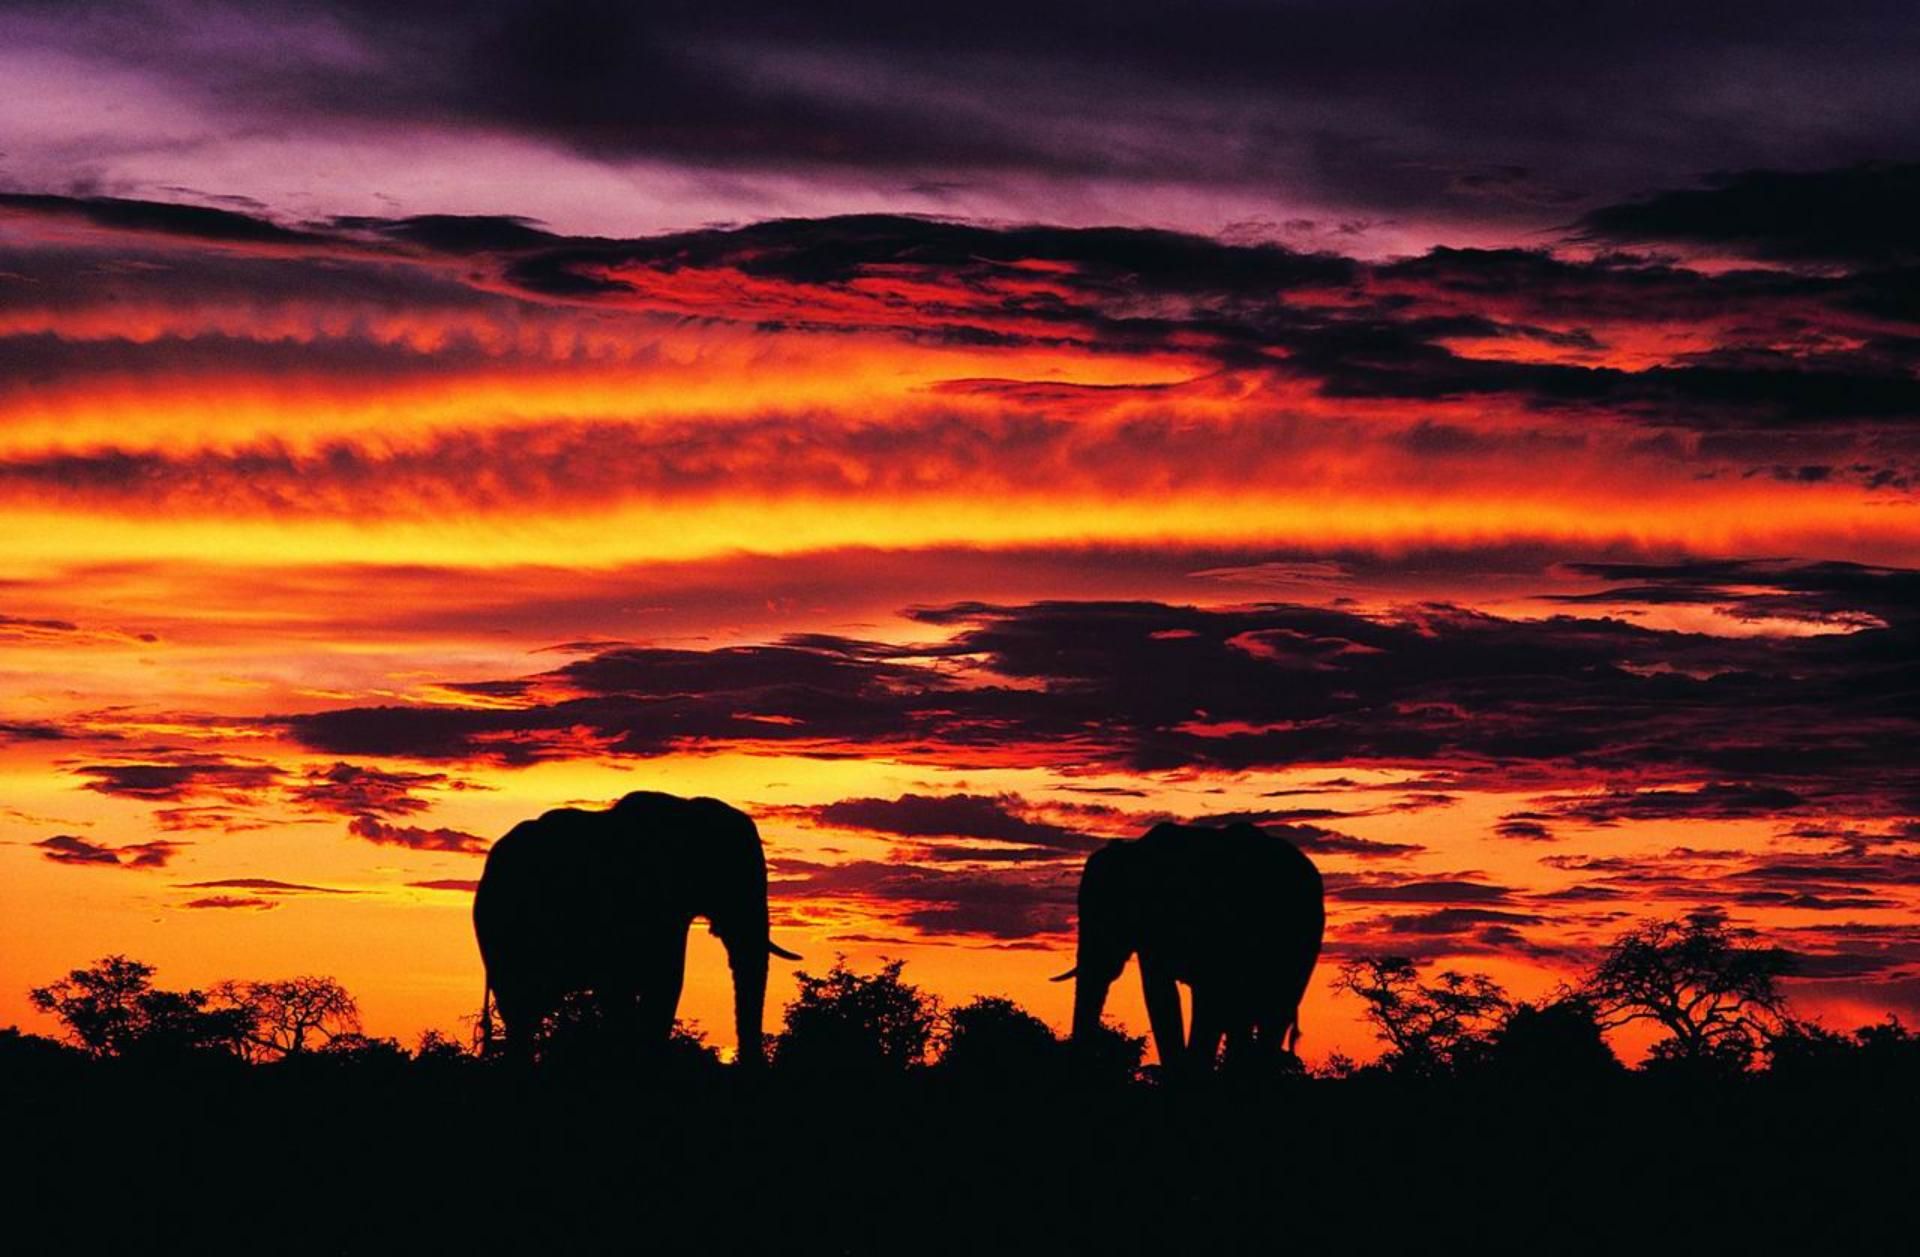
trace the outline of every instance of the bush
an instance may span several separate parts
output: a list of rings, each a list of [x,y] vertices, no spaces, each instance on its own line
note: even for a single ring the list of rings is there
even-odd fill
[[[924,1063],[937,1034],[939,1002],[901,979],[904,961],[887,960],[876,975],[862,975],[849,969],[841,955],[824,977],[797,971],[799,993],[783,1012],[783,1030],[773,1040],[774,1066],[795,1073],[865,1077],[899,1076]]]
[[[1624,1068],[1606,1041],[1592,1006],[1574,995],[1538,1005],[1517,1004],[1487,1043],[1480,1066],[1499,1079],[1562,1085],[1601,1081],[1619,1076]]]
[[[1025,1082],[1058,1082],[1066,1065],[1066,1047],[1047,1024],[1012,1001],[1003,997],[983,996],[950,1011],[945,1017],[945,1041],[940,1060],[941,1072],[953,1078],[969,1082],[1016,1083]]]

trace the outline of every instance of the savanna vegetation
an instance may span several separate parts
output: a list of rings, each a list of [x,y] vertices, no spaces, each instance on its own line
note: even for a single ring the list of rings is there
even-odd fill
[[[1351,957],[1322,975],[1362,1003],[1383,1047],[1377,1060],[1175,1081],[1144,1062],[1146,1042],[1111,1025],[1077,1050],[1013,1000],[987,995],[948,1007],[914,985],[902,963],[801,973],[760,1071],[731,1068],[692,1025],[642,1068],[609,1046],[591,999],[570,1000],[542,1027],[536,1067],[523,1070],[434,1031],[409,1044],[364,1034],[352,994],[319,975],[168,990],[142,962],[110,956],[32,990],[32,1001],[61,1024],[60,1039],[0,1030],[0,1114],[30,1158],[14,1216],[69,1251],[445,1251],[458,1248],[889,1252],[1262,1251],[1306,1245],[1453,1245],[1574,1251],[1817,1242],[1823,1252],[1863,1245],[1899,1208],[1880,1186],[1892,1164],[1911,1164],[1920,1038],[1896,1020],[1843,1031],[1796,1020],[1780,991],[1788,960],[1707,913],[1623,933],[1580,980],[1539,1001],[1520,1001],[1483,976],[1425,968],[1402,956]],[[1631,1070],[1613,1054],[1606,1032],[1632,1021],[1659,1027],[1655,1049]]]

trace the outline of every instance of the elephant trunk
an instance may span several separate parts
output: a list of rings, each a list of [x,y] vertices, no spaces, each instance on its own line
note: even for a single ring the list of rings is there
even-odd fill
[[[1076,982],[1072,1026],[1072,1043],[1078,1052],[1083,1053],[1092,1045],[1099,1031],[1107,997],[1113,979],[1083,963],[1076,976]]]
[[[764,1004],[769,965],[767,940],[764,932],[758,937],[728,940],[727,946],[734,985],[734,1013],[738,1064],[751,1068],[764,1064],[763,1027]]]

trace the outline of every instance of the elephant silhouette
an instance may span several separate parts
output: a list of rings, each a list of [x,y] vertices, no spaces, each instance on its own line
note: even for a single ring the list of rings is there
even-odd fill
[[[562,807],[519,824],[492,846],[475,894],[472,919],[487,978],[482,1020],[483,1041],[492,1048],[492,1012],[498,1009],[510,1056],[529,1060],[540,1022],[572,994],[589,991],[609,1032],[642,1049],[659,1050],[670,1036],[684,980],[686,939],[693,917],[705,917],[726,948],[734,986],[734,1016],[740,1063],[763,1063],[762,1028],[769,955],[801,959],[770,941],[765,858],[758,830],[749,816],[715,799],[636,791],[601,812]]]
[[[1055,981],[1076,980],[1072,1027],[1074,1046],[1083,1052],[1097,1034],[1109,989],[1131,957],[1137,955],[1148,1014],[1163,1069],[1175,1076],[1212,1069],[1225,1038],[1230,1062],[1270,1060],[1281,1050],[1291,1051],[1299,1031],[1298,1008],[1318,959],[1325,923],[1323,881],[1315,865],[1291,842],[1247,824],[1220,828],[1159,824],[1138,840],[1113,840],[1087,858],[1078,893],[1077,965]],[[1192,1002],[1192,1034],[1185,1034],[1177,982],[1188,985]]]

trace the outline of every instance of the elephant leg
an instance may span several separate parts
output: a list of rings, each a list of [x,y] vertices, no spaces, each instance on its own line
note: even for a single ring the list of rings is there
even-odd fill
[[[1252,1023],[1245,1018],[1237,1019],[1228,1030],[1226,1057],[1226,1066],[1238,1074],[1254,1062],[1257,1041]]]
[[[640,998],[638,1031],[643,1049],[650,1053],[662,1049],[669,1040],[684,985],[686,936],[683,932],[673,937],[660,940],[648,964]]]
[[[1221,1021],[1218,997],[1196,986],[1193,990],[1191,1025],[1189,1035],[1189,1051],[1191,1064],[1202,1072],[1212,1070],[1217,1062],[1225,1027]]]
[[[494,1006],[502,1024],[505,1058],[516,1065],[529,1065],[534,1059],[536,1033],[543,1013],[536,1002],[515,993],[503,993],[496,990],[494,996]]]
[[[1171,974],[1142,957],[1140,966],[1143,991],[1152,1030],[1162,1066],[1169,1074],[1184,1074],[1189,1062],[1177,983]]]
[[[627,1062],[641,1039],[641,1016],[639,995],[636,984],[628,980],[607,983],[595,992],[602,1031],[596,1054],[604,1065],[619,1065]]]

